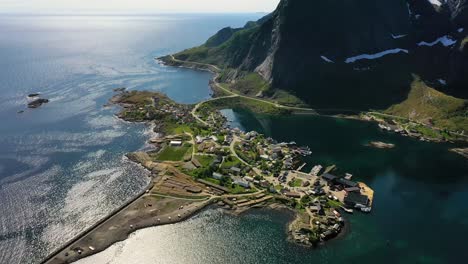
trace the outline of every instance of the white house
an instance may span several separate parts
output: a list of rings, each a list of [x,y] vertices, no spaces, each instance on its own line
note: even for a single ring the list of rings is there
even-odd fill
[[[222,174],[215,172],[212,174],[212,178],[220,180],[224,177]]]
[[[173,146],[181,146],[182,145],[182,141],[178,140],[172,140],[174,141],[170,141],[170,145]]]
[[[249,183],[245,181],[238,180],[233,182],[235,183],[233,184],[236,184],[245,188],[250,188],[250,184]]]

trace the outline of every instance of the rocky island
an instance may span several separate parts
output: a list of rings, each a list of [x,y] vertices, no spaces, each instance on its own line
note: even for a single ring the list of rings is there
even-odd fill
[[[390,149],[395,147],[395,145],[390,143],[388,143],[377,141],[372,141],[368,143],[367,146],[373,147],[381,149]]]
[[[33,100],[34,101],[28,103],[28,108],[37,108],[43,105],[44,104],[49,103],[49,100],[47,99],[40,98]]]
[[[468,148],[454,148],[449,150],[451,151],[458,154],[463,156],[464,157],[468,159]]]
[[[127,158],[142,165],[152,173],[149,185],[140,195],[88,230],[49,257],[44,263],[69,263],[103,250],[116,242],[124,239],[137,229],[182,221],[209,205],[219,206],[234,213],[241,213],[252,208],[262,207],[277,208],[286,208],[294,212],[296,217],[289,225],[289,235],[292,240],[300,244],[316,247],[341,233],[346,223],[342,214],[356,211],[368,213],[372,209],[373,190],[364,183],[351,180],[352,175],[341,176],[334,174],[335,166],[324,168],[320,165],[315,166],[309,173],[300,171],[305,166],[301,158],[311,154],[310,148],[298,146],[295,142],[279,142],[256,132],[246,132],[228,127],[225,117],[217,110],[223,108],[213,99],[194,105],[177,104],[161,93],[142,91],[120,91],[111,99],[111,103],[120,105],[122,108],[118,115],[123,120],[134,122],[145,122],[152,125],[157,136],[148,141],[154,147],[146,152],[127,153]]]

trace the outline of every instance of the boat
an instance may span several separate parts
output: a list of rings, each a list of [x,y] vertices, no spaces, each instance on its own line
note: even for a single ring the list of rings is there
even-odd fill
[[[319,174],[323,167],[321,165],[317,165],[315,166],[311,169],[310,174],[317,176]]]
[[[361,210],[361,211],[366,213],[370,213],[371,211],[371,207],[363,207],[359,209]]]
[[[352,174],[348,173],[346,173],[344,178],[347,180],[351,180],[353,176]]]
[[[340,207],[340,208],[347,213],[352,214],[353,213],[353,209],[350,209],[343,206]]]

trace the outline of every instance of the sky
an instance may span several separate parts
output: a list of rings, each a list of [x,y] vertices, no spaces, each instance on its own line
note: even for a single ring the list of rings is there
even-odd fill
[[[0,0],[0,12],[25,13],[56,13],[79,12],[120,12],[157,13],[164,13],[168,12],[175,13],[235,13],[258,12],[270,12],[274,10],[278,4],[280,0]]]

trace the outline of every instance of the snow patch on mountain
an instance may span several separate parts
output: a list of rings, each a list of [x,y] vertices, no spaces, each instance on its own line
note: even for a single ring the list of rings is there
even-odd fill
[[[447,35],[442,37],[441,37],[434,41],[429,43],[424,41],[418,43],[418,46],[433,46],[439,43],[440,43],[446,47],[454,45],[457,41],[452,39],[448,36]]]
[[[408,36],[406,34],[396,35],[391,34],[391,35],[393,39],[397,39],[402,38]]]
[[[383,51],[375,54],[363,54],[356,56],[348,58],[345,61],[345,63],[353,63],[359,60],[368,59],[366,60],[371,60],[383,57],[384,56],[390,54],[396,54],[402,52],[407,53],[408,55],[409,51],[404,49],[396,48],[397,49],[392,49]]]
[[[443,3],[442,4],[441,0],[427,0],[432,4],[437,6],[441,6]]]
[[[329,63],[334,63],[334,62],[325,56],[321,55],[323,56],[319,56],[322,57],[320,58]]]

